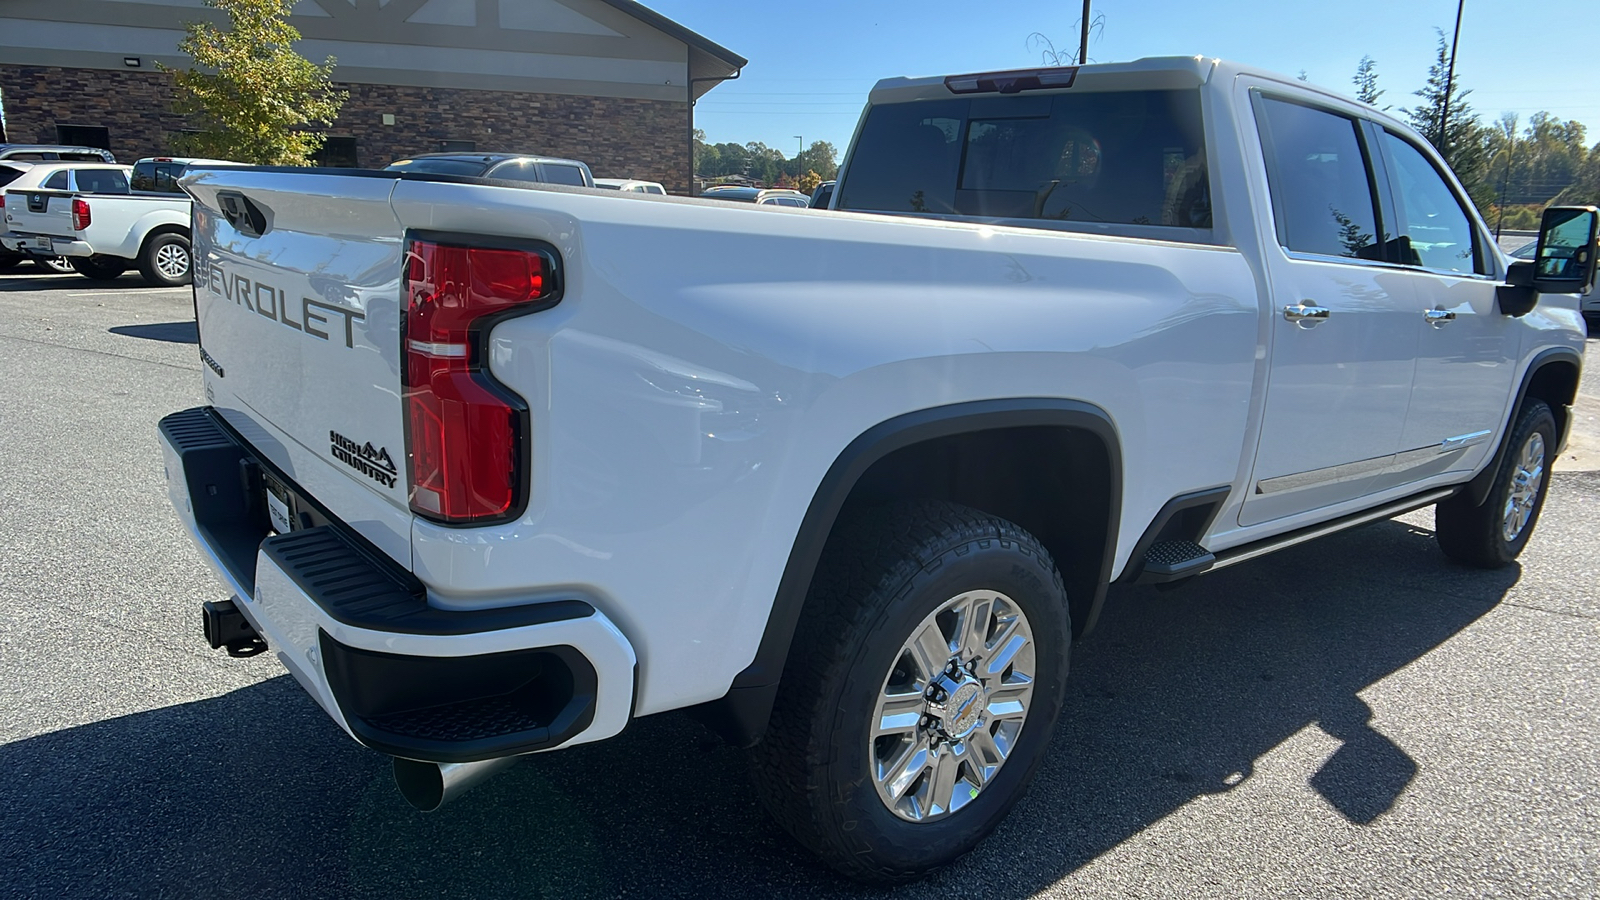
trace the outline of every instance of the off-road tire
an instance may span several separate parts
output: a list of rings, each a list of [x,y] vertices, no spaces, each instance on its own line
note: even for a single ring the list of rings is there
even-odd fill
[[[138,266],[141,274],[150,285],[161,287],[174,287],[191,283],[193,266],[191,246],[189,238],[181,234],[168,232],[154,236],[147,241],[139,257]],[[166,258],[176,251],[172,248],[179,248],[188,262],[179,275],[165,265]]]
[[[929,501],[882,508],[858,515],[835,531],[824,551],[794,639],[767,732],[751,753],[753,778],[763,802],[782,827],[839,872],[864,882],[889,883],[915,879],[962,856],[993,830],[1022,795],[1046,753],[1063,704],[1071,631],[1065,589],[1050,555],[1031,534],[1011,522],[956,504]],[[1005,761],[967,805],[928,822],[911,822],[895,815],[881,798],[869,766],[869,729],[884,680],[906,640],[926,617],[954,596],[977,590],[1002,592],[1022,610],[1033,633],[1036,678],[1023,725]]]
[[[1453,560],[1471,567],[1490,569],[1507,566],[1522,552],[1533,532],[1550,486],[1550,467],[1556,457],[1556,424],[1549,406],[1541,400],[1529,399],[1523,406],[1506,440],[1505,453],[1485,502],[1474,506],[1465,491],[1437,504],[1435,508],[1435,536],[1443,552]],[[1524,524],[1514,538],[1507,539],[1504,524],[1524,449],[1536,433],[1543,442],[1543,462],[1540,485]]]
[[[122,275],[130,266],[130,261],[117,257],[102,255],[87,257],[75,257],[68,260],[73,270],[94,281],[113,281]]]

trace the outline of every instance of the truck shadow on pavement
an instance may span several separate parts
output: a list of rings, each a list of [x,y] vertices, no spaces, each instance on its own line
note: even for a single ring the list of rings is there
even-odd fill
[[[1230,569],[1170,593],[1133,589],[1114,591],[1098,632],[1077,647],[1063,723],[1030,792],[996,834],[961,862],[923,882],[889,892],[854,887],[819,866],[768,819],[754,798],[741,753],[717,745],[684,716],[643,718],[616,740],[533,758],[433,815],[414,813],[393,790],[386,760],[351,743],[286,675],[217,697],[59,731],[0,747],[1,894],[15,889],[34,896],[215,895],[378,897],[791,896],[1026,897],[1063,878],[1196,798],[1248,783],[1255,760],[1310,725],[1342,743],[1309,781],[1332,815],[1362,825],[1383,816],[1419,771],[1411,756],[1372,727],[1359,691],[1428,653],[1495,607],[1520,571],[1474,572],[1448,565],[1426,530],[1390,520]]]
[[[199,344],[197,324],[194,320],[119,326],[108,328],[109,333],[125,336],[170,343]]]

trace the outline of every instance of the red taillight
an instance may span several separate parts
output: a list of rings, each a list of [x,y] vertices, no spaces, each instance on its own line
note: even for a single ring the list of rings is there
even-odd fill
[[[514,512],[521,488],[526,425],[525,404],[491,377],[482,358],[482,339],[491,325],[505,314],[544,308],[554,302],[554,258],[543,251],[459,246],[413,240],[408,246],[406,272],[408,306],[402,339],[406,355],[405,387],[411,479],[410,504],[415,513],[450,524],[502,518]]]
[[[3,209],[5,205],[4,195],[0,193],[0,209]]]
[[[90,207],[87,201],[80,198],[73,198],[72,203],[72,229],[77,230],[84,230],[92,223]]]

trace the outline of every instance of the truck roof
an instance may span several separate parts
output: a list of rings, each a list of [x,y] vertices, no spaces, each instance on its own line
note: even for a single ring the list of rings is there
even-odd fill
[[[1129,62],[1062,67],[1046,67],[938,76],[886,78],[878,81],[868,96],[872,105],[950,98],[962,94],[1008,94],[1022,90],[1032,92],[1198,88],[1216,79],[1230,80],[1241,75],[1248,75],[1345,102],[1354,100],[1350,95],[1272,71],[1212,57],[1194,56],[1145,57]],[[1373,108],[1368,116],[1409,129],[1404,123]]]

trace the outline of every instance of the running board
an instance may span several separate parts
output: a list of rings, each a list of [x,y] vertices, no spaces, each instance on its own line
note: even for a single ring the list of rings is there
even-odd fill
[[[1361,525],[1407,513],[1435,503],[1451,496],[1459,490],[1459,485],[1417,494],[1376,508],[1363,511],[1323,523],[1236,547],[1216,552],[1214,561],[1205,571],[1213,571],[1246,561],[1298,544]]]

